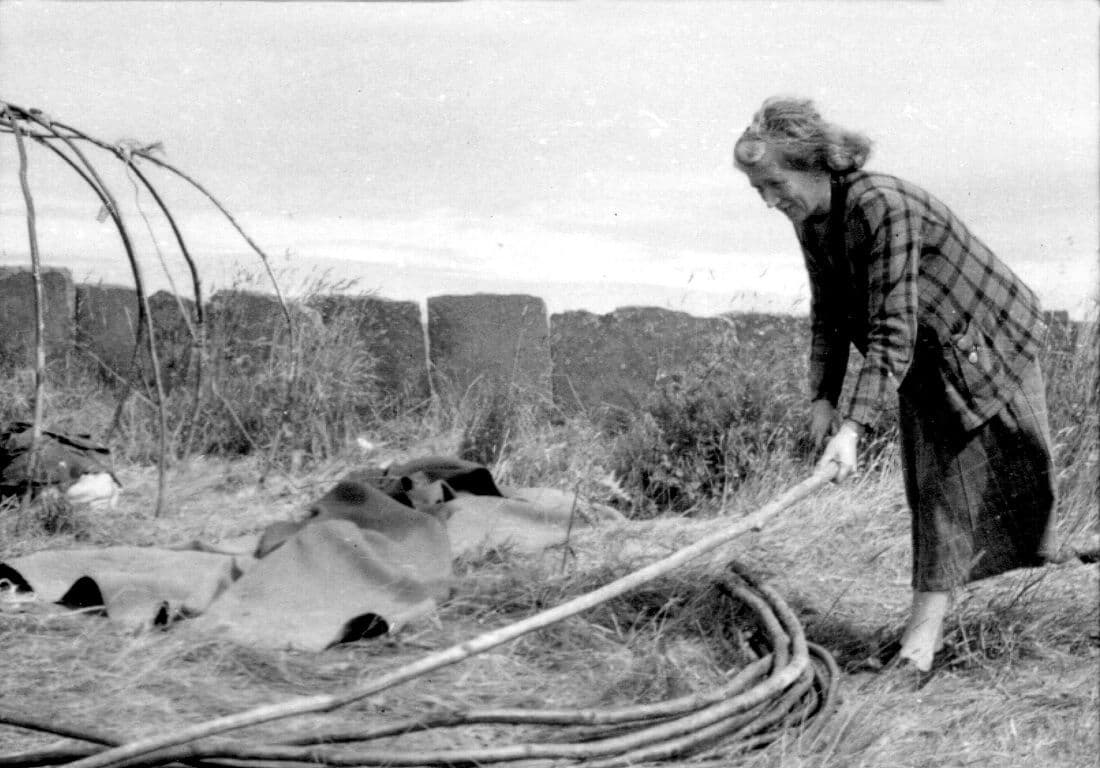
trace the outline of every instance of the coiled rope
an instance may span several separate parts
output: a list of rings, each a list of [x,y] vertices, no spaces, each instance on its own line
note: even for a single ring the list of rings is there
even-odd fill
[[[836,467],[816,473],[751,515],[659,561],[551,609],[438,652],[342,694],[313,696],[261,707],[129,743],[111,734],[90,734],[16,713],[0,711],[0,722],[84,739],[88,743],[74,749],[57,749],[0,756],[0,767],[21,768],[66,762],[74,768],[159,766],[172,762],[243,767],[309,763],[333,766],[453,766],[536,760],[605,768],[709,753],[725,757],[769,744],[793,729],[801,729],[803,739],[812,737],[835,707],[840,672],[828,651],[807,641],[797,617],[774,588],[759,582],[735,563],[714,587],[730,604],[747,608],[756,618],[762,644],[756,658],[719,688],[655,703],[596,709],[476,709],[436,712],[371,728],[320,731],[267,744],[217,737],[218,733],[311,712],[329,711],[466,658],[610,600],[751,529],[758,529],[765,521],[832,479]],[[523,726],[548,725],[587,729],[572,741],[520,743],[473,749],[421,750],[395,748],[377,749],[343,746],[431,730],[484,724]]]

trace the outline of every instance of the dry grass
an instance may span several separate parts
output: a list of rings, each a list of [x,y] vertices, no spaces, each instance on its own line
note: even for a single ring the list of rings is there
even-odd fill
[[[707,589],[708,580],[734,558],[773,584],[795,609],[809,636],[851,668],[900,631],[909,606],[910,528],[894,451],[887,450],[856,481],[828,489],[687,568],[580,616],[325,716],[324,721],[351,724],[412,715],[447,706],[596,706],[653,701],[714,686],[726,669],[741,664],[715,640],[740,622]],[[334,692],[581,594],[714,532],[725,520],[755,510],[809,473],[807,462],[768,454],[736,485],[691,507],[689,516],[665,516],[574,533],[567,553],[554,549],[537,558],[494,549],[459,561],[455,595],[434,618],[382,639],[340,646],[318,653],[259,651],[191,633],[185,624],[136,636],[123,633],[100,617],[56,611],[46,614],[0,609],[0,705],[134,737],[304,694]],[[1094,766],[1100,747],[1100,588],[1098,567],[1071,563],[994,578],[958,593],[948,623],[952,662],[919,691],[895,676],[850,671],[843,677],[841,709],[817,739],[794,732],[764,752],[710,762],[769,768],[996,765],[1014,768]],[[118,509],[98,515],[78,513],[48,536],[40,514],[0,507],[0,560],[44,548],[111,544],[178,545],[197,539],[212,543],[257,532],[270,522],[295,516],[348,470],[363,463],[459,452],[476,444],[494,448],[493,472],[504,484],[554,486],[605,503],[625,503],[637,496],[615,464],[613,439],[581,419],[551,424],[542,412],[503,408],[498,422],[476,421],[476,402],[452,409],[438,403],[379,422],[347,425],[324,437],[332,458],[289,471],[254,457],[232,461],[197,458],[175,464],[168,475],[169,503],[162,518],[154,519],[155,471],[131,464],[120,471],[127,490]],[[1077,356],[1050,357],[1045,363],[1060,470],[1060,529],[1064,542],[1081,545],[1098,530],[1096,325],[1086,330]],[[425,733],[416,744],[455,747],[565,736],[560,732],[479,727]],[[266,741],[318,727],[318,717],[259,726],[241,735]],[[0,725],[0,753],[55,743],[54,738]],[[56,391],[51,411],[60,427],[81,413],[61,401],[89,402],[85,394]],[[9,414],[23,407],[16,384],[0,386],[0,409]],[[135,429],[120,452],[140,456],[146,442]],[[365,451],[337,450],[358,433],[374,445]]]
[[[852,484],[828,489],[692,567],[595,610],[325,717],[326,722],[352,723],[420,713],[441,706],[591,706],[650,701],[710,687],[740,661],[715,653],[714,633],[738,619],[720,612],[704,585],[731,558],[766,576],[795,607],[811,639],[827,646],[844,665],[869,654],[882,636],[899,630],[908,603],[908,523],[896,470],[888,468]],[[456,595],[434,618],[393,637],[341,646],[319,653],[259,651],[187,632],[186,625],[130,637],[97,616],[0,613],[5,705],[133,737],[304,694],[340,690],[419,657],[583,593],[717,529],[722,517],[655,519],[576,533],[564,565],[560,550],[533,559],[494,549],[459,562]],[[959,661],[918,692],[885,675],[845,674],[842,707],[819,739],[806,745],[796,733],[763,753],[741,757],[743,764],[763,767],[898,766],[1094,766],[1097,752],[1097,568],[1070,564],[993,579],[959,596],[950,631]],[[173,507],[158,521],[149,516],[156,478],[140,467],[123,473],[129,489],[120,508],[86,524],[82,543],[71,537],[3,539],[0,558],[47,546],[93,543],[173,544],[196,538],[212,541],[254,532],[268,522],[295,514],[346,467],[336,462],[292,478],[269,478],[259,486],[259,464],[197,462],[178,468],[171,480]],[[425,734],[420,742],[437,746],[472,745],[562,735],[530,728],[524,734],[482,726]],[[747,485],[729,501],[728,515],[740,515],[771,497],[787,478]],[[0,748],[6,752],[55,742],[52,738],[0,726]],[[268,740],[317,726],[317,717],[258,727],[246,735]],[[567,461],[548,445],[546,467],[593,469],[583,454]]]

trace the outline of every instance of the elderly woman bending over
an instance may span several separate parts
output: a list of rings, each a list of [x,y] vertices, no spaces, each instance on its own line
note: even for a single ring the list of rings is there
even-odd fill
[[[828,438],[846,373],[850,343],[864,355],[839,427],[825,446],[821,464],[836,462],[838,482],[855,470],[859,436],[875,421],[890,390],[898,394],[904,485],[912,516],[914,602],[897,659],[926,672],[943,643],[942,628],[950,590],[960,585],[1020,567],[1041,565],[1049,552],[1054,522],[1053,472],[1043,384],[1036,357],[1044,327],[1039,303],[1031,290],[940,201],[915,184],[889,175],[862,170],[871,146],[867,138],[824,121],[810,100],[770,98],[734,146],[735,163],[770,208],[778,208],[793,224],[810,278],[812,343],[810,352],[811,434],[818,447]]]

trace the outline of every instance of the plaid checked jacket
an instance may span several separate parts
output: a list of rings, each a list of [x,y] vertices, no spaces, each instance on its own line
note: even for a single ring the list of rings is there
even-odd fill
[[[813,399],[825,398],[836,406],[842,389],[851,342],[865,357],[844,416],[867,427],[877,419],[889,389],[903,385],[922,344],[921,360],[936,360],[948,410],[965,430],[974,429],[998,412],[1019,386],[1022,372],[1034,359],[1046,326],[1035,294],[941,202],[916,185],[885,174],[857,171],[833,177],[831,213],[796,226],[811,284],[811,320],[810,389]]]

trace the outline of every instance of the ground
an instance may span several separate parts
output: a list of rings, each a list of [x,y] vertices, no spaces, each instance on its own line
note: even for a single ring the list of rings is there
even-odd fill
[[[558,549],[541,558],[521,558],[501,550],[459,563],[455,596],[431,619],[391,637],[338,646],[319,653],[261,651],[187,633],[185,625],[128,636],[100,617],[64,612],[0,611],[1,708],[131,738],[304,695],[338,692],[435,651],[535,613],[685,546],[764,504],[782,489],[782,476],[740,489],[722,517],[661,519],[607,526],[577,535],[566,558]],[[627,599],[595,617],[584,614],[331,713],[255,727],[242,735],[261,740],[325,723],[361,723],[410,716],[438,706],[596,706],[661,699],[711,685],[723,675],[722,663],[686,617],[643,621],[638,602],[690,602],[693,587],[734,559],[772,583],[794,608],[811,639],[830,649],[842,665],[854,668],[879,642],[900,630],[908,603],[908,523],[896,475],[887,469],[843,486],[830,486],[774,518],[760,531],[743,535],[670,578],[649,584],[633,605]],[[990,579],[958,595],[948,624],[953,660],[920,689],[902,677],[849,670],[842,678],[840,709],[812,742],[796,731],[769,749],[722,763],[758,766],[1094,766],[1100,745],[1098,568],[1074,562]],[[0,559],[43,548],[121,543],[161,545],[232,538],[298,514],[349,467],[335,463],[290,477],[274,472],[261,483],[258,465],[248,462],[193,462],[169,473],[169,503],[161,518],[152,519],[156,477],[148,468],[122,471],[126,492],[117,510],[75,520],[71,532],[49,537],[23,529],[2,543]],[[427,742],[437,746],[501,742],[518,736],[491,726],[434,732]],[[0,725],[0,752],[72,742]]]

